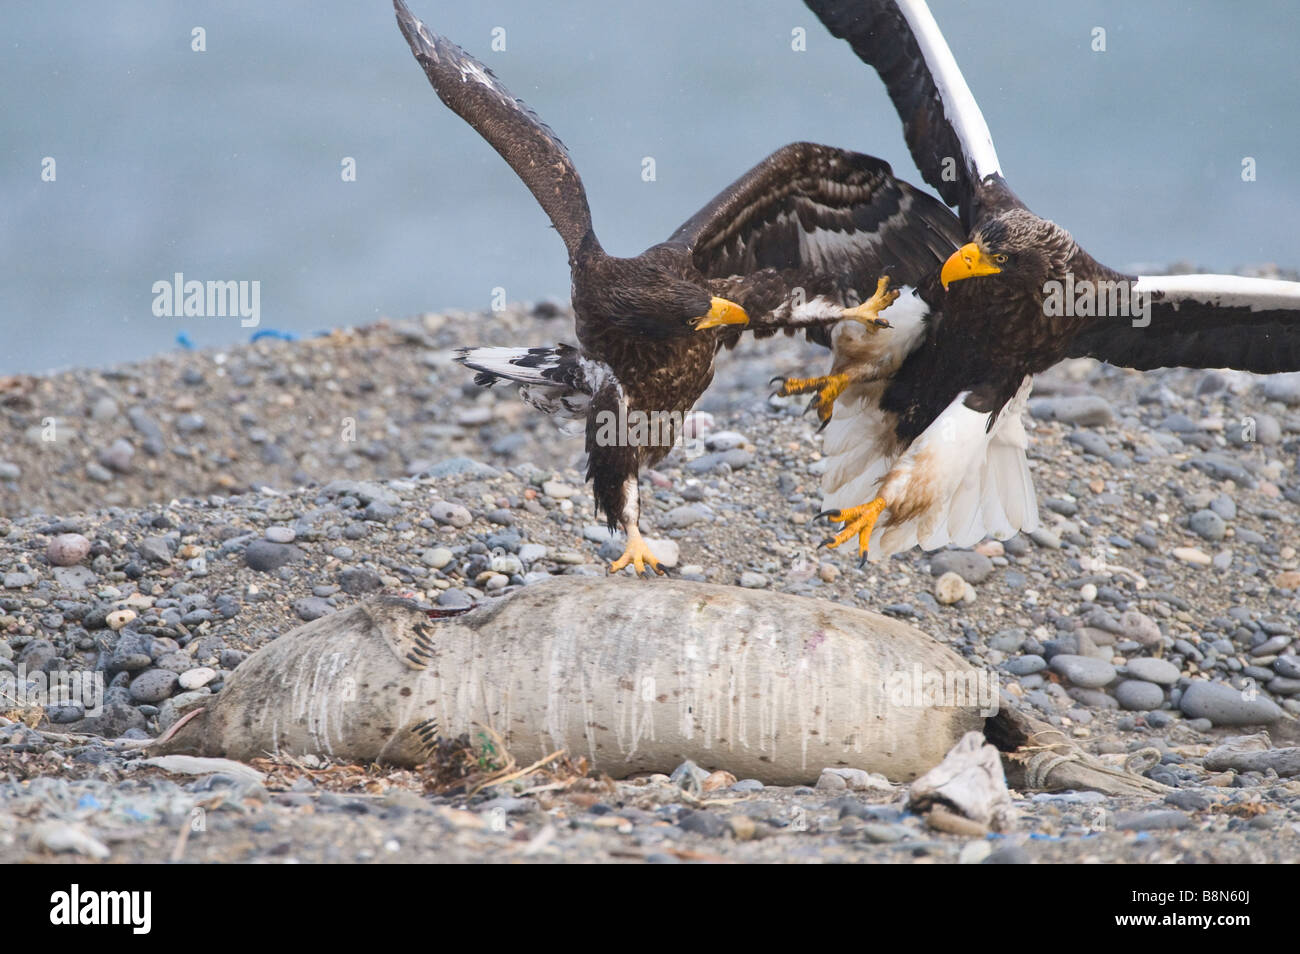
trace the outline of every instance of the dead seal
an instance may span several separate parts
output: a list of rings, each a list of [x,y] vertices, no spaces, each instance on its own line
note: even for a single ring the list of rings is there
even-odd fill
[[[574,577],[537,584],[453,618],[433,619],[416,603],[377,597],[287,632],[243,662],[210,706],[178,727],[150,750],[246,760],[270,754],[312,754],[409,766],[426,761],[436,741],[489,726],[499,733],[518,762],[524,765],[562,748],[616,778],[637,772],[668,772],[688,758],[774,785],[811,782],[825,766],[855,768],[908,782],[937,764],[966,731],[982,731],[989,698],[974,691],[985,674],[927,635],[899,621],[859,609],[787,594],[677,581],[656,583]],[[944,692],[964,687],[967,696],[954,700]]]

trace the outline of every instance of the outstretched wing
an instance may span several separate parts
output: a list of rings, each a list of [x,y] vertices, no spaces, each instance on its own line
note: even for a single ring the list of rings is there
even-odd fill
[[[1069,355],[1073,357],[1091,357],[1119,366],[1144,370],[1162,367],[1220,367],[1262,373],[1300,370],[1300,283],[1223,275],[1183,275],[1179,276],[1140,276],[1134,285],[1136,305],[1130,317],[1108,318],[1094,323],[1074,338]]]
[[[969,229],[993,207],[1018,202],[1006,187],[988,126],[934,18],[923,0],[804,0],[834,36],[848,41],[856,54],[879,73],[903,123],[909,149],[924,178],[949,205],[960,209],[963,225]]]
[[[433,32],[411,14],[402,0],[394,0],[398,25],[440,99],[467,122],[502,156],[538,200],[565,242],[572,260],[583,240],[591,233],[591,218],[585,190],[574,164],[562,142],[523,102],[515,98],[494,74],[453,42]]]
[[[940,202],[893,177],[891,167],[881,159],[821,145],[797,143],[782,147],[745,174],[677,230],[669,240],[689,247],[695,266],[709,279],[751,275],[767,270],[814,279],[829,279],[860,293],[870,292],[880,275],[888,273],[895,285],[920,286],[964,240],[958,220]]]

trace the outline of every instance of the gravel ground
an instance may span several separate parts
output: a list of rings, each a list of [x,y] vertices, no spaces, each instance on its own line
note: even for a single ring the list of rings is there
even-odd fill
[[[560,573],[600,575],[619,549],[599,526],[581,475],[581,440],[563,438],[509,389],[477,390],[449,356],[462,343],[542,344],[571,338],[569,314],[550,305],[486,315],[429,316],[295,343],[263,341],[225,351],[167,354],[116,369],[0,380],[0,691],[14,694],[16,673],[102,671],[108,687],[103,714],[88,719],[78,705],[0,709],[0,860],[491,861],[1273,861],[1293,859],[1300,839],[1300,779],[1203,765],[1209,747],[1264,725],[1278,746],[1298,745],[1300,580],[1296,525],[1300,512],[1300,377],[1175,370],[1141,374],[1075,361],[1040,377],[1027,421],[1044,528],[1027,538],[932,554],[912,553],[860,569],[850,555],[819,551],[818,439],[798,400],[766,397],[769,377],[825,366],[825,353],[791,338],[758,342],[726,356],[692,426],[707,441],[703,454],[675,453],[645,480],[643,527],[683,577],[816,596],[903,617],[1002,678],[1005,690],[1095,754],[1116,756],[1154,746],[1163,756],[1146,774],[1176,789],[1161,802],[1089,794],[1019,795],[1017,830],[994,839],[939,833],[904,811],[905,785],[849,790],[835,777],[795,790],[713,775],[702,790],[657,776],[617,783],[546,771],[470,796],[428,773],[388,772],[347,765],[264,763],[260,781],[231,771],[192,777],[166,773],[85,735],[147,739],[205,700],[246,655],[289,628],[378,592],[409,593],[445,606],[465,606]]]

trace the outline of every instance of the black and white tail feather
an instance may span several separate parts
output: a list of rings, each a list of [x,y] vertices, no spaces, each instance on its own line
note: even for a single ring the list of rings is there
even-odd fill
[[[520,397],[535,408],[556,418],[562,432],[571,436],[582,434],[593,395],[614,377],[608,366],[585,357],[574,347],[562,344],[551,348],[478,347],[457,349],[455,360],[475,372],[474,382],[479,386],[490,387],[503,381],[518,385]]]

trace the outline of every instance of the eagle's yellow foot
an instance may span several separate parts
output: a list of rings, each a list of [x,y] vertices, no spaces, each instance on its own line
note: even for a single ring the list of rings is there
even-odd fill
[[[824,425],[831,419],[834,401],[841,395],[850,382],[846,374],[833,374],[824,377],[814,378],[774,378],[771,383],[781,382],[781,386],[776,394],[782,397],[816,392],[809,404],[809,408],[816,408],[819,419]]]
[[[832,549],[838,547],[856,535],[858,539],[859,556],[865,559],[871,534],[880,515],[888,506],[883,497],[877,497],[866,504],[841,510],[826,511],[817,516],[826,517],[832,522],[845,524],[843,529],[834,536],[823,541],[821,545]]]
[[[610,574],[617,573],[629,565],[633,565],[635,572],[639,575],[645,573],[647,564],[657,575],[665,575],[666,571],[660,565],[635,526],[628,529],[628,543],[623,553],[610,567]]]
[[[891,327],[891,322],[880,316],[880,312],[886,309],[898,298],[900,293],[896,290],[887,290],[889,279],[887,275],[878,280],[876,291],[871,298],[856,307],[843,310],[842,317],[860,322],[869,330]]]

